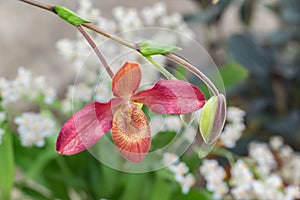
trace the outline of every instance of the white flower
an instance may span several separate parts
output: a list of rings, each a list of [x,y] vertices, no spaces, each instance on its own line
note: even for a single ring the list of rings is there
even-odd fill
[[[237,140],[242,136],[242,133],[245,129],[244,118],[245,112],[242,110],[236,107],[228,107],[227,110],[227,121],[230,123],[226,125],[223,132],[222,132],[220,136],[220,140],[225,147],[230,148],[234,148],[236,145]]]
[[[292,157],[294,151],[293,150],[289,145],[285,145],[281,147],[279,151],[279,155],[281,159],[286,160],[290,158],[291,158],[291,155]]]
[[[179,158],[176,154],[172,153],[164,153],[163,156],[163,163],[164,165],[168,165],[172,163],[172,164],[176,164],[178,162]]]
[[[3,99],[2,104],[4,107],[8,104],[13,103],[17,101],[22,98],[26,98],[30,100],[34,99],[40,94],[44,95],[45,97],[45,103],[49,103],[49,99],[45,96],[49,95],[46,91],[50,90],[52,91],[51,95],[52,101],[56,97],[56,93],[55,89],[47,86],[46,82],[45,77],[41,76],[37,77],[33,77],[31,72],[23,67],[18,68],[18,73],[15,79],[16,80],[12,80],[0,79],[0,92]]]
[[[284,199],[287,200],[299,199],[300,197],[300,187],[298,186],[292,185],[287,186],[284,190],[285,194]]]
[[[237,161],[231,169],[231,177],[230,184],[234,186],[245,186],[244,189],[247,185],[248,188],[249,186],[253,180],[253,175],[248,167],[243,160],[237,160]]]
[[[227,193],[228,193],[229,189],[226,183],[222,182],[224,183],[219,184],[214,191],[213,194],[214,199],[222,199],[223,196]]]
[[[227,110],[226,119],[231,122],[236,123],[238,123],[243,122],[245,114],[246,114],[246,112],[237,107],[228,107]]]
[[[180,181],[189,170],[188,166],[183,162],[182,162],[175,164],[171,165],[168,167],[175,175],[175,179],[177,182],[181,182]]]
[[[282,147],[284,143],[283,142],[283,138],[280,136],[274,136],[270,138],[269,143],[272,149],[276,151],[279,151],[281,147]]]
[[[300,166],[300,155],[296,154],[295,154],[292,156],[284,162],[282,167],[281,170],[282,177],[283,177],[285,181],[291,184],[298,185],[300,185],[300,170],[299,172]]]
[[[194,185],[196,181],[195,177],[190,173],[186,175],[181,179],[180,178],[179,184],[181,185],[181,189],[183,194],[187,194],[190,190],[191,187],[194,186]]]
[[[249,153],[250,157],[254,159],[258,164],[258,165],[263,167],[266,169],[268,169],[267,174],[263,174],[266,175],[273,169],[277,167],[277,164],[272,153],[268,147],[267,144],[263,143],[253,142],[249,145]]]
[[[43,116],[39,114],[33,113],[23,113],[22,115],[16,118],[15,118],[14,122],[18,125],[18,129],[17,129],[20,136],[22,146],[30,146],[35,145],[39,147],[43,147],[45,143],[44,139],[50,136],[55,133],[55,122],[50,119]]]
[[[207,182],[206,188],[210,191],[215,192],[216,192],[217,197],[220,191],[218,192],[215,191],[220,190],[221,190],[220,185],[222,185],[224,182],[225,177],[226,179],[226,173],[224,169],[220,166],[216,160],[204,160],[202,164],[199,169],[200,171],[200,172]]]
[[[232,188],[231,190],[232,196],[233,194],[234,199],[238,199],[238,200],[242,199],[245,200],[249,199],[253,199],[253,198],[249,192],[251,188],[247,185],[237,185],[237,186]]]

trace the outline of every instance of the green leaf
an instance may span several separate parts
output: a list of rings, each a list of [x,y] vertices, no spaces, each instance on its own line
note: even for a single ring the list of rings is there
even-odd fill
[[[233,62],[227,64],[219,70],[222,78],[223,80],[224,85],[226,89],[230,88],[236,85],[247,78],[249,74],[247,69],[243,67],[237,63]]]
[[[180,192],[176,193],[172,199],[173,200],[180,200],[184,199],[185,200],[193,200],[197,199],[206,200],[214,200],[214,198],[212,194],[208,191],[205,189],[196,189],[192,188],[189,193],[185,195]]]
[[[14,159],[13,142],[13,135],[9,130],[8,132],[8,128],[4,127],[5,132],[3,136],[2,137],[2,142],[0,145],[0,199],[10,199],[10,195],[13,185],[14,181],[15,169]]]
[[[180,50],[181,48],[171,45],[159,41],[153,40],[145,40],[139,44],[140,52],[143,56],[150,56],[154,55],[165,54],[170,53],[176,50]]]
[[[75,13],[67,8],[62,6],[56,6],[54,7],[55,11],[59,17],[63,19],[73,25],[76,26],[80,25],[84,23],[90,23],[90,21],[88,21],[80,17]]]
[[[165,180],[157,176],[155,180],[154,185],[152,189],[150,200],[154,200],[161,199],[166,200],[171,199],[172,189],[170,186],[171,184]]]
[[[217,139],[221,132],[223,128],[225,122],[226,112],[226,104],[225,97],[221,94],[217,95],[219,96],[214,96],[209,99],[206,103],[202,109],[202,114],[201,112],[200,120],[199,129],[205,143],[210,144],[214,142]]]

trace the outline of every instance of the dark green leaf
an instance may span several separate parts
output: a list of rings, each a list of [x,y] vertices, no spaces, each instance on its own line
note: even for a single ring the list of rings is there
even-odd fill
[[[269,69],[271,66],[271,58],[266,52],[266,51],[256,44],[250,36],[246,35],[241,35],[237,34],[230,37],[228,43],[229,52],[234,59],[239,63],[244,66],[251,72],[255,74],[260,76],[265,75],[267,74]]]

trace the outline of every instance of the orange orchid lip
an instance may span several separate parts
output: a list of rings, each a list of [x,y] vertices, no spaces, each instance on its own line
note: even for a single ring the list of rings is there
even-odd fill
[[[70,119],[64,124],[58,136],[56,147],[58,152],[65,155],[78,153],[88,148],[93,145],[107,132],[111,129],[114,143],[122,156],[133,163],[139,163],[144,159],[150,148],[151,142],[151,135],[149,123],[145,115],[140,107],[135,103],[140,103],[146,105],[154,112],[161,114],[184,114],[193,112],[201,108],[205,103],[205,99],[203,93],[195,86],[187,82],[176,80],[158,80],[151,88],[137,92],[141,81],[142,74],[138,63],[132,62],[125,62],[113,78],[112,83],[112,89],[114,97],[108,103],[92,102],[89,103],[81,110],[72,115]]]

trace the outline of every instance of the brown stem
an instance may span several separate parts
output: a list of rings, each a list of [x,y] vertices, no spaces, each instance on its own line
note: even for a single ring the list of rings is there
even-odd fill
[[[114,74],[110,68],[106,60],[93,40],[89,35],[83,28],[80,24],[78,27],[77,25],[77,28],[79,31],[84,37],[93,49],[101,62],[106,70],[110,77],[113,78]]]
[[[219,93],[216,87],[215,86],[206,75],[192,65],[188,62],[176,55],[172,53],[168,53],[163,55],[184,66],[190,71],[192,72],[200,78],[209,88],[213,93],[214,95],[218,95]]]
[[[47,10],[56,14],[54,7],[54,6],[49,5],[45,4],[32,0],[18,0],[20,1],[34,6]]]
[[[112,34],[108,33],[92,24],[86,23],[81,25],[100,34],[117,42],[118,43],[119,43],[132,49],[136,49],[134,44],[116,36]]]

